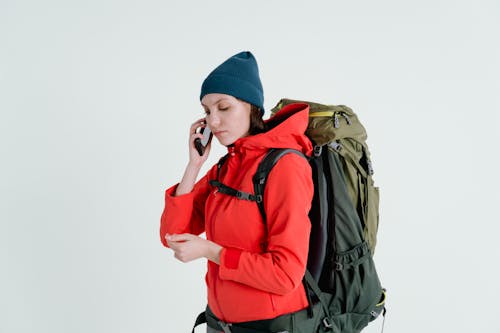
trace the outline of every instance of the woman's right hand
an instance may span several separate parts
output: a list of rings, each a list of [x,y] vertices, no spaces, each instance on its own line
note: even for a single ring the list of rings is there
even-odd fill
[[[203,139],[203,134],[197,133],[197,129],[201,127],[205,127],[206,123],[205,118],[201,118],[191,125],[190,129],[189,144],[189,163],[196,166],[200,167],[207,160],[210,150],[211,142],[208,143],[202,156],[199,155],[198,151],[195,146],[194,142],[196,138]]]
[[[204,127],[206,126],[204,117],[193,123],[190,128],[189,139],[189,162],[185,169],[183,177],[181,181],[178,185],[175,194],[176,196],[184,194],[191,192],[195,184],[197,176],[203,164],[207,159],[210,151],[211,143],[209,142],[206,147],[203,155],[201,157],[195,147],[194,141],[198,138],[202,139],[203,135],[196,132],[199,127]]]

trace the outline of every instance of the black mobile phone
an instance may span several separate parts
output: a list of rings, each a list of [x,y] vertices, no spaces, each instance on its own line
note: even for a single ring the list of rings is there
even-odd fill
[[[202,139],[198,138],[195,139],[194,143],[197,150],[201,157],[204,153],[206,147],[211,140],[212,138],[212,133],[209,127],[205,126],[200,129],[200,133],[204,135]]]

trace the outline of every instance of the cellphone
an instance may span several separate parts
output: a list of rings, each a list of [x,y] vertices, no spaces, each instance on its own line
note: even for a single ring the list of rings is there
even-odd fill
[[[213,135],[209,127],[205,126],[200,129],[200,133],[204,135],[202,139],[198,138],[195,139],[194,143],[197,150],[200,156],[204,155],[205,149],[206,147],[211,140]]]

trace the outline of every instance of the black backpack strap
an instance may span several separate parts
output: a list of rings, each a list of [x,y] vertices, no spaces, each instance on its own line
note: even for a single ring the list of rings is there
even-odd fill
[[[220,182],[219,181],[220,172],[224,164],[228,158],[230,154],[227,154],[220,158],[217,164],[217,174],[215,180],[209,180],[209,184],[217,188],[219,192],[229,195],[234,196],[240,199],[259,202],[259,198],[252,194],[237,190],[226,185]]]
[[[316,296],[321,304],[325,316],[322,320],[323,327],[327,330],[333,330],[333,332],[340,332],[341,330],[332,319],[331,321],[329,308],[322,296],[322,292],[319,287],[317,283],[309,271],[306,268],[305,274],[303,280],[304,284],[306,284],[308,288],[313,291]],[[308,304],[310,308],[313,304]],[[308,293],[307,289],[306,287],[306,293]]]
[[[285,149],[274,148],[269,150],[260,163],[255,174],[253,178],[255,197],[259,199],[257,203],[263,219],[264,223],[266,223],[266,215],[263,202],[263,198],[265,185],[267,181],[268,176],[271,170],[281,157],[289,153],[293,153],[303,157],[308,161],[308,157],[301,152],[297,150],[289,148]]]
[[[215,180],[209,180],[209,184],[217,188],[219,192],[228,195],[237,197],[239,199],[253,201],[257,203],[264,221],[266,221],[266,216],[262,202],[265,184],[269,173],[280,158],[287,153],[294,153],[307,159],[307,157],[300,151],[293,149],[278,149],[274,148],[269,150],[260,163],[256,172],[253,178],[254,188],[255,194],[244,192],[230,187],[220,182],[219,177],[220,171],[223,165],[226,161],[229,155],[227,154],[220,159],[217,165],[217,176]]]
[[[252,201],[256,201],[258,204],[262,199],[262,198],[253,194],[237,190],[226,185],[222,183],[217,180],[209,180],[209,184],[217,188],[219,192],[228,195],[237,197],[239,199]]]
[[[220,170],[228,158],[230,154],[226,154],[218,161],[217,166],[217,174],[215,180],[209,180],[209,184],[217,188],[219,192],[228,195],[234,196],[240,199],[259,202],[259,198],[252,194],[237,190],[228,186],[224,184],[219,181]]]
[[[228,158],[229,156],[229,154],[227,154],[220,158],[217,164],[217,171],[216,180],[218,180],[219,179],[220,171],[222,167]]]
[[[192,333],[194,333],[196,327],[202,324],[207,323],[206,315],[205,311],[204,311],[197,316],[194,326],[192,330]]]

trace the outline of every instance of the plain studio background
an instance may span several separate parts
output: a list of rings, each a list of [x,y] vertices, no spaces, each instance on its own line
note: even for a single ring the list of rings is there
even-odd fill
[[[40,332],[188,332],[198,312],[205,307],[204,260],[181,265],[159,242],[159,222],[166,188],[179,181],[187,161],[187,137],[190,124],[203,114],[198,99],[201,81],[217,64],[241,50],[252,50],[259,61],[267,111],[283,96],[351,106],[366,126],[375,169],[375,181],[381,188],[381,218],[376,261],[383,285],[388,289],[388,313],[384,332],[500,332],[498,313],[500,252],[496,244],[499,234],[498,151],[500,48],[498,41],[500,6],[497,1],[328,1],[312,3],[285,1],[18,1],[0,0],[0,186],[0,333]],[[203,172],[225,152],[218,142]],[[365,332],[380,332],[381,320],[377,320]]]

